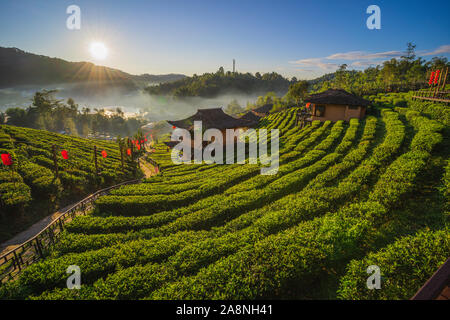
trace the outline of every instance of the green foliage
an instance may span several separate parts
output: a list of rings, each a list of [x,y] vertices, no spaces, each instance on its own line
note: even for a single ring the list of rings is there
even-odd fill
[[[375,253],[371,253],[361,260],[354,260],[350,262],[347,272],[340,280],[340,287],[338,292],[340,299],[406,299],[410,299],[446,260],[450,251],[450,231],[448,228],[438,231],[422,230],[415,235],[404,237],[396,241],[385,248]],[[368,275],[366,270],[369,265],[376,265],[380,267],[381,275],[381,289],[377,290],[368,290],[366,283]]]
[[[50,91],[44,90],[35,93],[33,100],[33,104],[26,109],[20,108],[10,108],[6,110],[7,120],[7,124],[51,131],[56,132],[63,132],[70,135],[80,135],[85,137],[90,134],[123,135],[131,135],[146,122],[139,118],[125,118],[123,113],[120,108],[117,108],[115,113],[107,116],[104,109],[94,109],[95,113],[91,113],[89,108],[78,109],[78,106],[73,99],[69,98],[66,103],[54,98],[55,90]]]
[[[145,89],[149,94],[171,96],[180,98],[187,97],[213,97],[222,94],[227,94],[231,92],[236,93],[247,93],[245,94],[273,91],[285,93],[291,81],[276,73],[267,73],[260,76],[248,73],[230,72],[224,72],[222,67],[215,73],[206,73],[200,76],[195,75],[191,77],[187,77],[176,81],[148,87]]]
[[[244,165],[174,165],[165,147],[158,145],[153,157],[165,167],[164,175],[148,179],[143,184],[124,187],[98,199],[94,215],[75,218],[67,227],[47,258],[27,268],[15,283],[0,289],[0,298],[59,299],[220,299],[299,298],[409,299],[446,258],[449,247],[448,227],[444,213],[410,212],[406,208],[418,189],[432,184],[430,198],[444,210],[445,204],[442,195],[448,194],[448,162],[437,170],[443,177],[424,186],[422,181],[437,151],[446,154],[440,147],[445,143],[446,125],[410,108],[395,107],[380,109],[380,118],[369,116],[363,120],[353,119],[348,123],[315,122],[301,129],[294,126],[297,109],[290,109],[270,115],[261,121],[263,128],[280,128],[280,157],[278,174],[270,176],[259,175],[259,167]],[[377,264],[382,268],[384,290],[365,290],[366,269],[369,264]],[[79,265],[83,271],[82,290],[65,290],[66,269],[69,264]],[[417,277],[410,281],[410,273]]]
[[[67,136],[39,130],[2,125],[0,129],[0,153],[10,153],[14,163],[12,167],[8,168],[1,163],[0,168],[0,217],[3,226],[9,226],[3,237],[11,236],[11,232],[17,232],[25,227],[24,222],[34,222],[55,209],[59,203],[68,201],[72,202],[99,188],[105,187],[126,180],[130,180],[134,171],[134,164],[126,159],[124,168],[122,171],[119,149],[116,143],[92,140]],[[93,159],[94,145],[96,145],[98,151],[99,177],[95,176],[95,167]],[[52,149],[55,145],[58,167],[58,178],[55,177],[55,169]],[[69,154],[69,160],[63,159],[61,152],[64,148]],[[107,150],[108,158],[104,159],[100,156],[101,150]]]

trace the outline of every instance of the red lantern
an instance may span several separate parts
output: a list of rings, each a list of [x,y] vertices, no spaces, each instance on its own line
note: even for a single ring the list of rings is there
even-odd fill
[[[131,150],[129,147],[127,150],[127,155],[130,156],[131,156]]]
[[[143,139],[146,141],[144,142],[147,142],[147,138]]]
[[[101,153],[102,157],[105,158],[107,157],[107,153],[104,149]]]
[[[137,146],[138,151],[139,150],[141,149],[141,148],[139,144]]]
[[[306,108],[309,108],[311,103],[308,102],[306,105]]]
[[[62,158],[67,160],[69,158],[68,153],[66,150],[62,150],[61,152]]]
[[[12,159],[10,154],[1,154],[1,158],[4,165],[9,166],[11,166],[13,163]]]
[[[176,129],[176,127],[174,126],[172,126],[172,129]]]
[[[428,84],[431,85],[432,85],[434,78],[434,72],[431,72],[430,77]]]
[[[438,82],[440,70],[436,70],[435,74],[434,83],[435,84],[439,83]]]

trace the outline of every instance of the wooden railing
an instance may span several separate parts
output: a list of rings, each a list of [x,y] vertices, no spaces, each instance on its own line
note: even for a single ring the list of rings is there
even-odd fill
[[[413,93],[412,99],[415,100],[417,99],[444,103],[450,103],[450,92],[448,91],[439,91],[427,90],[423,90],[421,91],[417,91]]]
[[[420,289],[416,293],[410,300],[434,300],[438,298],[443,289],[450,285],[450,257],[446,261]]]
[[[13,279],[25,268],[29,265],[43,257],[51,245],[53,245],[64,228],[64,224],[70,221],[77,215],[84,215],[90,211],[94,206],[93,202],[101,196],[108,194],[112,190],[125,185],[140,183],[141,179],[137,179],[124,182],[98,191],[81,200],[63,212],[59,217],[54,220],[45,228],[32,238],[8,252],[0,256],[0,284]]]

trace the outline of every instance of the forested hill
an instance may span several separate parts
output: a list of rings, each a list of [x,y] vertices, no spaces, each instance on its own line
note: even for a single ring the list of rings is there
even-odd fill
[[[95,82],[99,84],[127,87],[134,89],[143,84],[152,83],[159,83],[181,79],[186,76],[180,74],[158,75],[153,75],[145,74],[137,76],[115,69],[102,66],[98,66],[88,62],[71,62],[60,59],[29,53],[16,48],[8,48],[0,47],[0,88],[17,86],[22,85],[41,85],[71,83],[88,83]]]
[[[234,94],[250,94],[254,93],[259,94],[266,93],[272,91],[281,94],[286,94],[290,84],[294,83],[297,79],[290,80],[275,72],[262,74],[258,72],[254,75],[250,73],[227,72],[221,67],[216,73],[206,73],[199,76],[194,74],[192,77],[188,77],[172,82],[149,87],[145,89],[148,93],[159,95],[179,97],[191,97],[195,96],[202,97],[214,97],[223,94],[233,93]]]

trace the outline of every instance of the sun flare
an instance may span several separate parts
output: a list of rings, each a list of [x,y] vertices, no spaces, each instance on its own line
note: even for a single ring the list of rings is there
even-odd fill
[[[104,43],[98,42],[95,42],[91,43],[89,51],[90,51],[92,57],[97,60],[104,60],[108,55],[108,49],[105,45]]]

